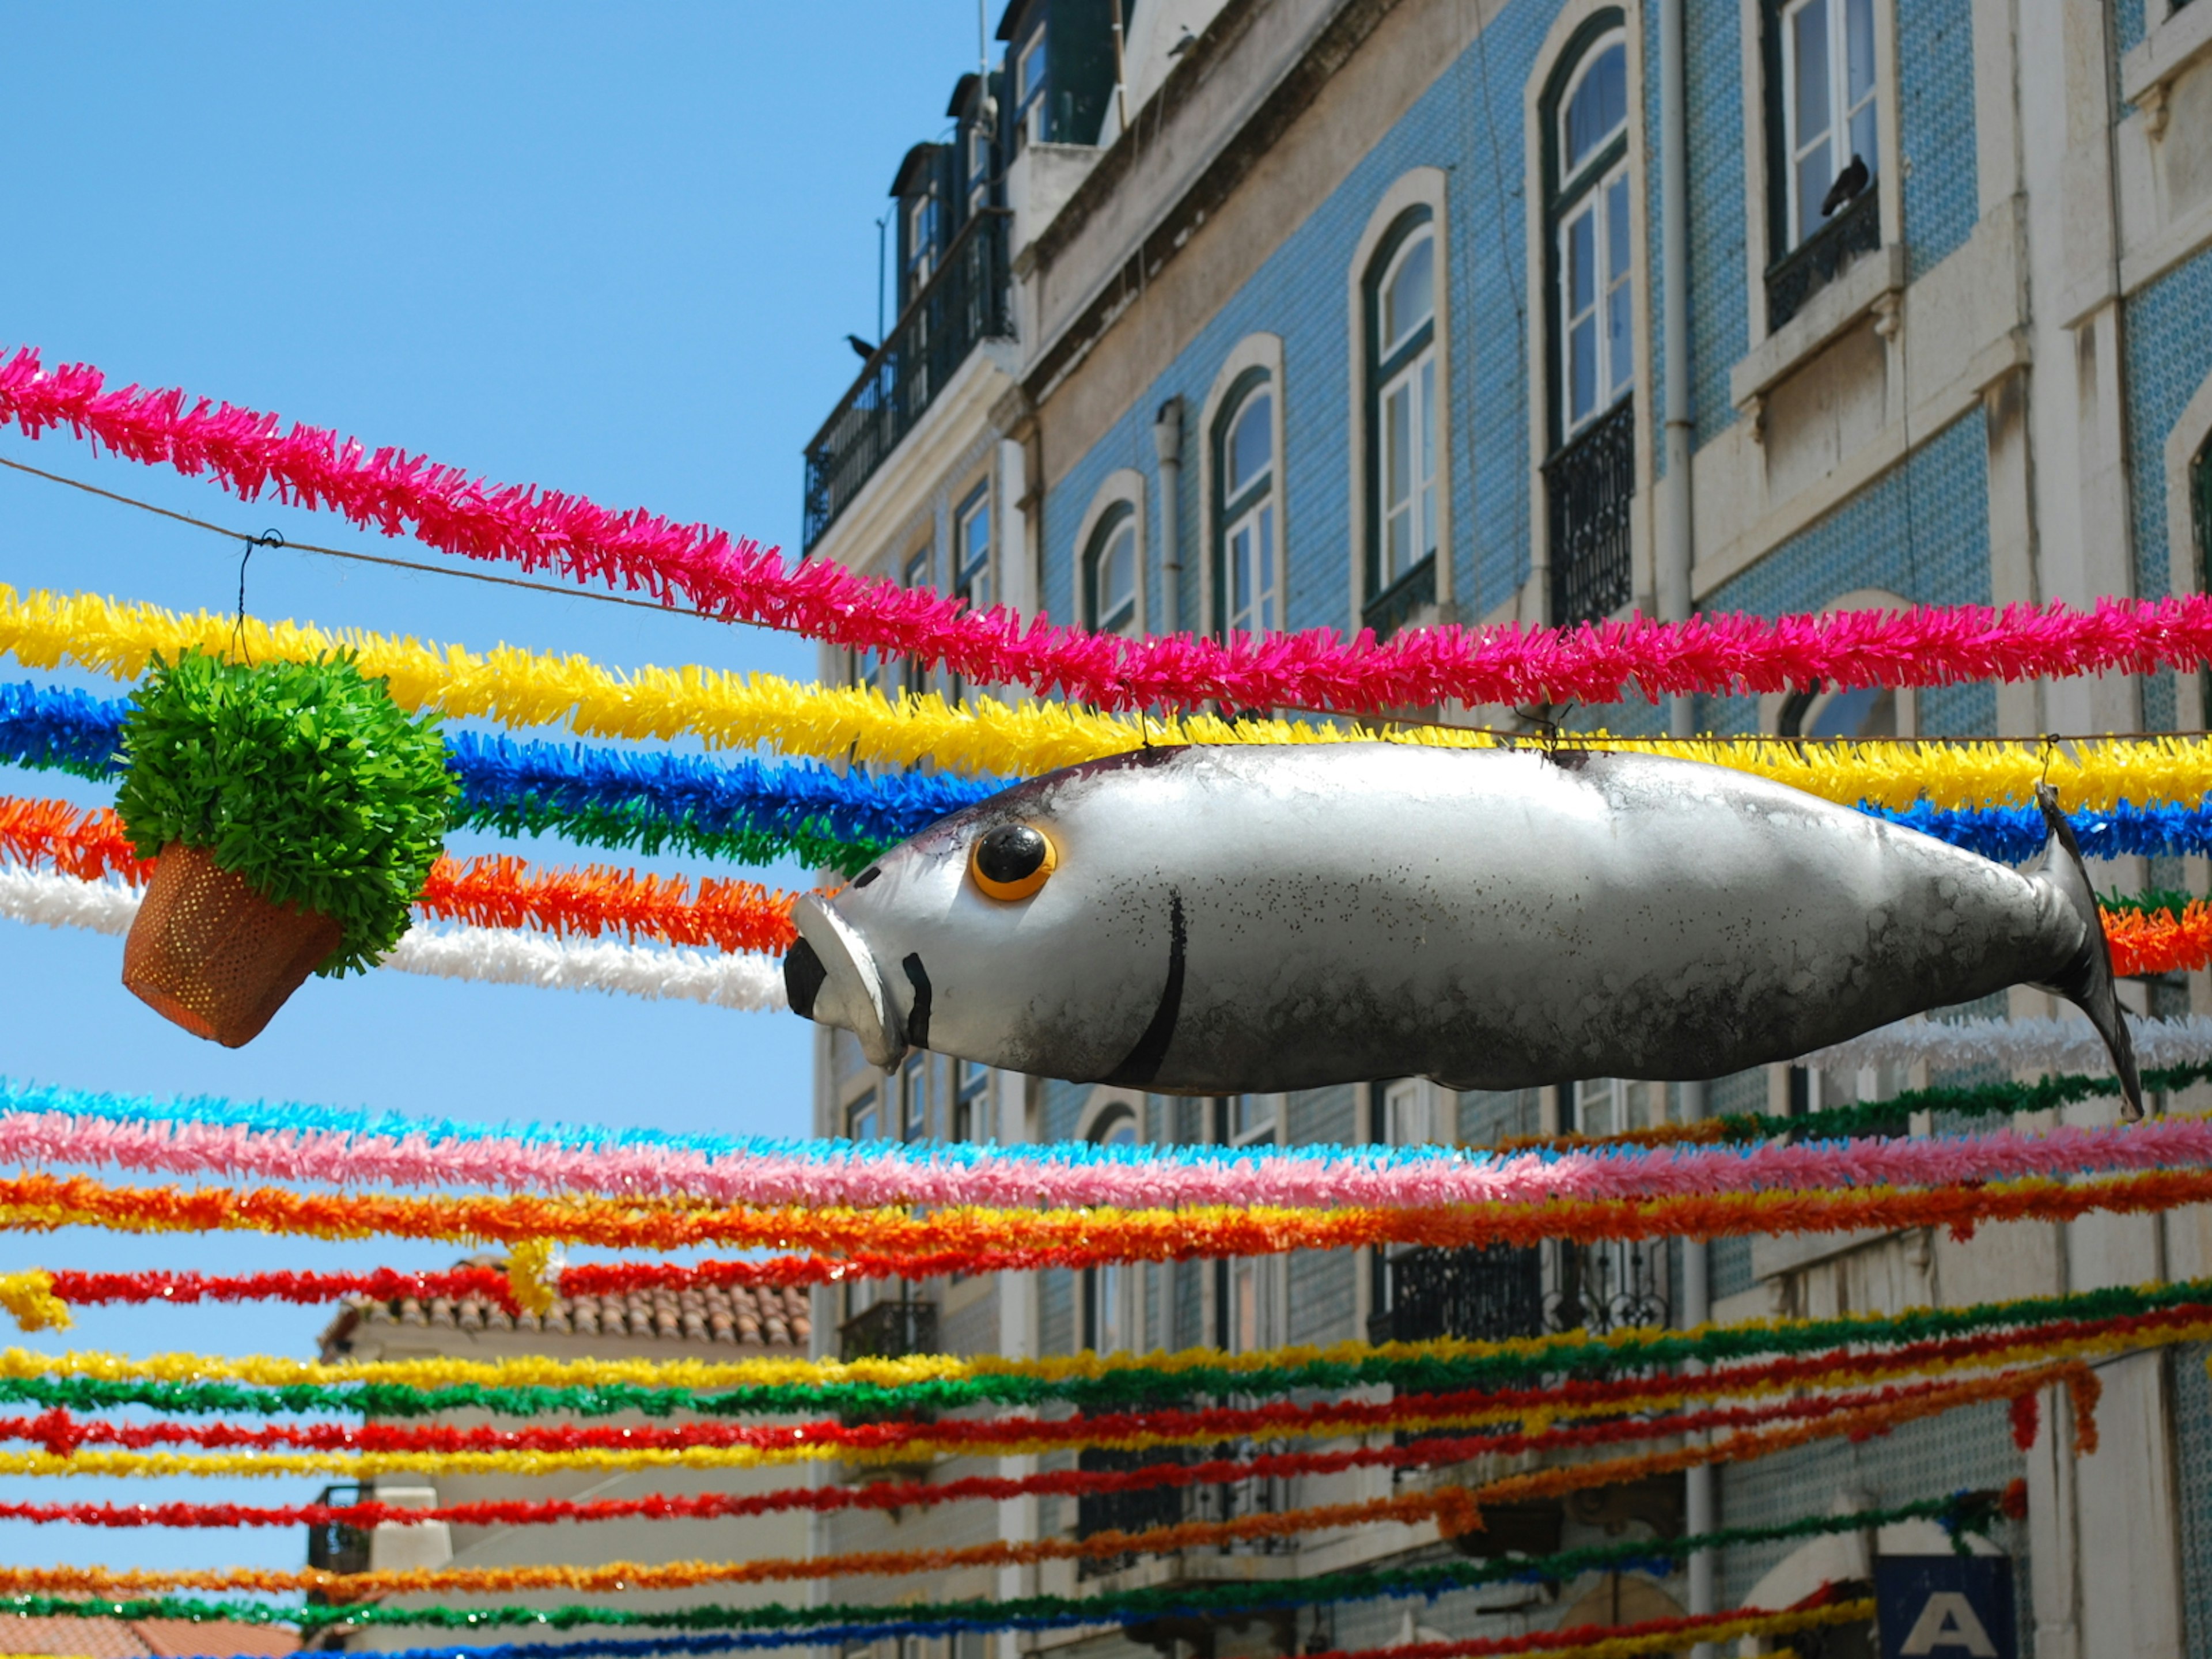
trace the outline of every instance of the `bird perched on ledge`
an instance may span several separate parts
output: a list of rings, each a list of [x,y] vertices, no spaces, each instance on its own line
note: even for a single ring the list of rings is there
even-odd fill
[[[1823,218],[1830,217],[1840,208],[1853,199],[1863,191],[1869,181],[1870,171],[1863,158],[1855,153],[1846,166],[1837,176],[1822,202],[1820,211]]]

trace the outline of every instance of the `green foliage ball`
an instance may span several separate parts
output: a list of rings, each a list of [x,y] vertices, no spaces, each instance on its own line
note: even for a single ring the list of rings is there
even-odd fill
[[[458,782],[449,769],[435,713],[411,719],[392,700],[383,681],[363,678],[348,652],[313,662],[233,663],[191,649],[171,665],[157,656],[122,730],[127,769],[117,806],[136,851],[149,858],[173,842],[201,848],[271,900],[319,912],[341,924],[341,945],[315,971],[328,977],[368,969],[400,938],[441,846]]]

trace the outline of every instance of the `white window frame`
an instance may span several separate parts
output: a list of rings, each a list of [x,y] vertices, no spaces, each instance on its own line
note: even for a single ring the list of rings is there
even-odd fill
[[[1024,143],[1043,143],[1042,118],[1036,112],[1042,109],[1051,71],[1046,25],[1041,22],[1021,45],[1016,57],[1017,105],[1015,128]]]
[[[1150,575],[1146,477],[1134,468],[1121,468],[1107,476],[1094,493],[1077,528],[1073,557],[1073,611],[1086,628],[1096,628],[1089,598],[1089,562],[1102,529],[1109,520],[1125,514],[1133,532],[1134,609],[1125,627],[1116,631],[1128,637],[1141,636],[1148,628]]]
[[[1785,192],[1789,251],[1802,246],[1820,227],[1803,228],[1808,205],[1801,198],[1800,163],[1821,143],[1830,152],[1826,174],[1831,185],[1856,152],[1850,135],[1858,111],[1869,110],[1875,154],[1863,156],[1869,171],[1869,189],[1881,174],[1882,76],[1878,0],[1792,0],[1779,11],[1783,163],[1786,169]],[[1829,120],[1820,137],[1808,142],[1801,138],[1799,129],[1796,19],[1815,5],[1825,7]],[[1866,7],[1870,62],[1867,90],[1855,104],[1850,99],[1849,14],[1854,3]]]
[[[1264,499],[1273,506],[1269,526],[1273,553],[1267,571],[1272,580],[1269,609],[1276,631],[1286,628],[1289,611],[1288,544],[1292,526],[1285,475],[1286,387],[1282,337],[1271,334],[1254,334],[1238,342],[1225,356],[1204,403],[1198,429],[1204,550],[1200,561],[1200,629],[1229,629],[1232,611],[1224,587],[1228,575],[1228,531],[1247,527],[1245,513],[1230,522],[1223,511],[1220,442],[1225,417],[1243,410],[1246,398],[1263,390],[1249,378],[1252,370],[1263,371],[1271,398],[1272,458]],[[1246,514],[1261,500],[1247,487]]]
[[[1376,593],[1385,592],[1437,550],[1437,371],[1436,289],[1441,286],[1441,249],[1431,224],[1408,233],[1376,284],[1377,351],[1382,362],[1389,362],[1400,343],[1428,330],[1428,342],[1377,387],[1376,400],[1377,464]],[[1425,247],[1431,264],[1431,301],[1424,323],[1390,339],[1380,338],[1384,298],[1415,248]],[[1410,443],[1402,494],[1394,494],[1395,474],[1400,470],[1401,447],[1393,438],[1401,425],[1392,421],[1392,405],[1402,399],[1407,413],[1401,426]],[[1404,556],[1394,557],[1394,524],[1402,518],[1407,526]]]
[[[996,547],[992,517],[991,492],[988,480],[975,487],[955,508],[953,551],[956,571],[955,591],[975,611],[988,611],[996,602]],[[979,519],[982,524],[983,548],[979,559],[971,549],[972,528]]]
[[[1422,230],[1432,239],[1437,259],[1428,358],[1434,363],[1432,410],[1435,434],[1433,519],[1427,537],[1437,550],[1436,600],[1444,615],[1453,602],[1452,527],[1453,427],[1451,415],[1451,249],[1447,174],[1440,167],[1414,167],[1392,182],[1376,200],[1346,269],[1347,394],[1353,449],[1348,471],[1348,521],[1355,529],[1348,555],[1347,634],[1364,627],[1366,608],[1389,585],[1370,586],[1370,564],[1379,572],[1388,565],[1378,543],[1383,521],[1376,482],[1383,476],[1375,373],[1377,346],[1369,313],[1370,293],[1379,300],[1380,284],[1372,281],[1386,246],[1395,261],[1408,216],[1425,216]]]
[[[1282,468],[1275,448],[1277,389],[1271,380],[1251,383],[1241,394],[1218,430],[1218,446],[1224,459],[1221,501],[1217,509],[1223,589],[1219,621],[1224,637],[1242,633],[1255,637],[1282,629],[1282,611],[1279,582],[1277,483]],[[1225,473],[1239,434],[1255,416],[1266,422],[1270,447],[1266,465],[1251,478],[1239,480],[1234,495]],[[1256,407],[1261,399],[1267,400],[1264,413]]]
[[[1085,1289],[1089,1345],[1097,1354],[1133,1351],[1142,1345],[1142,1276],[1134,1263],[1103,1262],[1089,1270]],[[1140,1145],[1142,1135],[1135,1111],[1125,1106],[1108,1112],[1087,1139],[1102,1146]]]
[[[1589,42],[1558,102],[1554,142],[1560,174],[1554,200],[1560,204],[1553,247],[1560,427],[1562,445],[1632,393],[1637,381],[1635,216],[1629,146],[1624,142],[1619,158],[1599,172],[1597,160],[1584,163],[1580,172],[1567,172],[1567,125],[1574,98],[1600,60],[1616,47],[1622,52],[1625,75],[1631,73],[1626,31],[1617,27]],[[1592,328],[1595,398],[1587,410],[1575,409],[1575,329],[1586,319]],[[1573,242],[1577,228],[1586,222],[1590,226],[1592,290],[1589,305],[1575,310]],[[1595,147],[1600,157],[1634,126],[1632,82],[1631,101],[1620,126],[1604,134]],[[1618,340],[1611,324],[1616,301],[1626,309],[1626,325]],[[1613,208],[1617,201],[1622,224],[1616,225]]]

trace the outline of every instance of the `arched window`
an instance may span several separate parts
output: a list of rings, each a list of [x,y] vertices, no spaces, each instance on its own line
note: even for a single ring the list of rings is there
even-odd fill
[[[1571,437],[1629,392],[1633,373],[1629,173],[1627,162],[1628,76],[1625,34],[1616,27],[1589,44],[1576,64],[1557,106],[1556,161],[1550,215],[1554,228],[1556,340],[1559,357],[1561,437]]]
[[[1632,599],[1632,505],[1636,487],[1634,200],[1629,143],[1632,95],[1628,38],[1621,12],[1608,8],[1583,22],[1560,52],[1540,101],[1545,246],[1548,458],[1544,465],[1548,556],[1548,620],[1562,625],[1605,617]]]
[[[1133,505],[1122,501],[1107,511],[1092,532],[1083,557],[1084,607],[1086,624],[1096,631],[1124,634],[1133,631],[1137,620],[1139,568],[1136,513]]]
[[[1265,634],[1282,627],[1277,580],[1278,509],[1275,491],[1275,390],[1266,370],[1252,369],[1238,379],[1212,431],[1215,489],[1215,624],[1221,633]]]
[[[1371,604],[1434,555],[1437,545],[1437,252],[1432,216],[1427,208],[1418,208],[1402,217],[1371,264],[1366,287],[1369,551],[1365,599]]]
[[[1084,1346],[1099,1354],[1133,1351],[1141,1345],[1136,1298],[1139,1278],[1135,1268],[1119,1263],[1102,1263],[1085,1273]],[[1093,1131],[1091,1139],[1096,1144],[1109,1149],[1134,1149],[1139,1140],[1135,1115],[1124,1106],[1109,1113]]]

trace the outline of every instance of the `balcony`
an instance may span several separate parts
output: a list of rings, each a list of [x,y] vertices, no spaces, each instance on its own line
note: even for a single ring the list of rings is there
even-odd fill
[[[905,309],[805,451],[803,549],[809,553],[929,408],[980,340],[1012,335],[1006,210],[979,208],[942,255],[934,275]]]
[[[1628,603],[1632,594],[1630,528],[1635,482],[1633,398],[1627,397],[1580,432],[1544,465],[1550,525],[1550,620],[1559,627],[1602,618]]]
[[[307,1560],[310,1568],[342,1575],[368,1571],[371,1566],[371,1535],[368,1529],[328,1522],[307,1528]],[[318,1494],[315,1503],[330,1507],[352,1506],[374,1496],[372,1489],[357,1485],[328,1486]],[[310,1591],[307,1600],[313,1605],[325,1605],[329,1599],[324,1592]]]
[[[1666,1324],[1670,1310],[1665,1248],[1637,1242],[1576,1244],[1556,1241],[1532,1248],[1504,1245],[1456,1249],[1420,1248],[1401,1251],[1386,1259],[1385,1307],[1370,1320],[1370,1340],[1411,1342],[1448,1337],[1492,1342],[1577,1329],[1601,1334],[1620,1328]]]
[[[1859,255],[1879,251],[1881,245],[1878,183],[1863,190],[1812,236],[1769,266],[1765,275],[1768,331],[1771,335],[1796,316],[1813,294],[1827,284]]]
[[[841,1359],[847,1363],[867,1358],[896,1358],[938,1352],[938,1312],[933,1303],[924,1300],[902,1297],[881,1299],[842,1322],[839,1328]]]
[[[1289,1480],[1281,1477],[1250,1476],[1231,1481],[1142,1487],[1079,1496],[1076,1534],[1084,1539],[1107,1531],[1131,1532],[1196,1521],[1224,1521],[1250,1515],[1278,1512],[1292,1507]],[[1242,1439],[1205,1447],[1169,1448],[1132,1452],[1097,1447],[1079,1453],[1078,1468],[1085,1471],[1120,1472],[1167,1464],[1182,1465],[1216,1460],[1247,1460],[1278,1445]],[[1255,1539],[1218,1546],[1207,1553],[1226,1555],[1279,1554],[1294,1549],[1294,1541],[1287,1539]],[[1132,1564],[1135,1556],[1087,1559],[1078,1565],[1078,1577],[1090,1578],[1108,1576]]]

